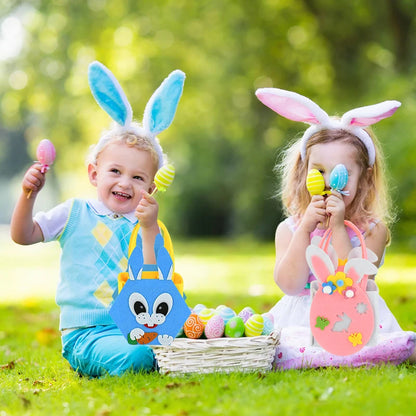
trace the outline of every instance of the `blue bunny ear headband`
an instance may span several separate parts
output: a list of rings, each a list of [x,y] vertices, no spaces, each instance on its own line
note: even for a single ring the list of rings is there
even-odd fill
[[[156,135],[168,128],[173,121],[179,100],[182,94],[185,78],[185,74],[179,70],[172,71],[169,75],[155,91],[148,102],[145,108],[142,125],[133,122],[133,115],[131,106],[126,96],[119,83],[110,70],[98,61],[94,61],[89,65],[88,72],[89,85],[92,93],[99,106],[116,122],[116,126],[108,133],[101,137],[93,152],[94,159],[112,137],[115,131],[120,130],[120,133],[129,132],[148,139],[158,155],[158,169],[165,164],[165,157],[161,146]]]

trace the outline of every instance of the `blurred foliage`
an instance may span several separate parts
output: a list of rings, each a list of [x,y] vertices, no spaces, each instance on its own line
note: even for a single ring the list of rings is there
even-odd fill
[[[60,184],[58,199],[77,195],[75,187],[61,184],[76,183],[72,176],[85,175],[84,157],[89,146],[110,123],[109,117],[97,106],[89,91],[87,80],[87,66],[95,58],[112,70],[127,93],[136,118],[140,120],[146,103],[153,91],[171,70],[180,67],[187,75],[184,92],[173,125],[160,135],[162,145],[177,169],[177,176],[169,192],[161,197],[161,215],[173,233],[188,235],[233,235],[246,233],[270,239],[281,216],[280,204],[273,197],[278,184],[272,170],[283,146],[302,131],[302,126],[279,117],[259,103],[253,94],[256,88],[273,86],[296,91],[312,98],[331,114],[344,112],[354,107],[371,104],[387,99],[399,99],[404,105],[393,118],[381,122],[376,129],[387,156],[394,198],[402,226],[396,230],[399,237],[410,238],[415,227],[408,227],[416,216],[416,150],[414,144],[416,106],[412,76],[415,68],[415,31],[416,3],[411,0],[278,0],[238,0],[230,2],[215,0],[192,2],[184,0],[34,0],[28,1],[0,0],[0,119],[2,137],[0,141],[0,172],[2,185],[15,175],[21,175],[32,159],[38,141],[46,136],[55,143],[58,153],[54,172]]]

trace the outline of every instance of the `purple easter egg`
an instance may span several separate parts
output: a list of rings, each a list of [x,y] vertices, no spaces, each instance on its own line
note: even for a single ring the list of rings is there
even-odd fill
[[[254,310],[250,307],[246,307],[237,315],[242,318],[244,323],[252,316],[255,314]]]

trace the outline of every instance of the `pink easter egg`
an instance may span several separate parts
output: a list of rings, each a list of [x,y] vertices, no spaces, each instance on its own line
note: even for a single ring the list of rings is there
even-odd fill
[[[222,317],[218,315],[215,315],[208,321],[205,327],[205,335],[208,339],[215,338],[219,338],[223,336],[224,330],[224,321]]]
[[[43,165],[48,166],[52,165],[55,159],[56,155],[56,151],[54,146],[50,140],[46,139],[42,139],[38,146],[36,153],[38,161]]]

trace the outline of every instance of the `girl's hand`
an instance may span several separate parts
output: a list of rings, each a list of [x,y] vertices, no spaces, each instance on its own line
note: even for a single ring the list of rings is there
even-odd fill
[[[140,222],[141,227],[145,228],[149,228],[157,225],[158,211],[158,204],[155,198],[154,198],[148,193],[142,190],[142,198],[139,203],[136,209],[135,214]]]
[[[342,194],[333,190],[332,193],[327,197],[326,201],[326,212],[329,217],[329,227],[333,229],[340,227],[344,227],[345,211],[345,205]]]
[[[34,198],[37,193],[41,190],[45,183],[46,179],[46,175],[41,172],[42,166],[40,163],[36,163],[31,166],[25,174],[22,183],[23,192],[27,195],[30,195],[31,198]]]
[[[326,210],[326,205],[325,201],[324,196],[320,195],[312,195],[311,201],[306,210],[304,214],[300,223],[299,228],[301,228],[309,233],[315,230],[315,229],[319,223],[325,223],[327,211]]]

